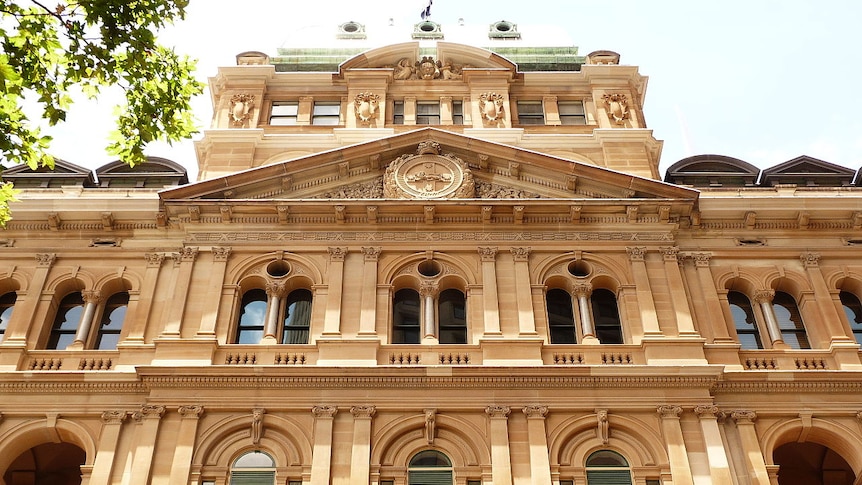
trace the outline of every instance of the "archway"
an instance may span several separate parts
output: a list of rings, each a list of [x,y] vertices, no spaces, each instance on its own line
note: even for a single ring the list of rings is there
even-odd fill
[[[778,478],[779,485],[852,485],[855,481],[855,475],[850,465],[839,454],[827,447],[816,443],[808,442],[790,442],[782,445],[775,449],[773,456],[775,464],[779,465]]]
[[[86,462],[86,454],[84,450],[70,443],[44,443],[29,449],[20,454],[3,474],[3,480],[6,485],[80,485],[82,480],[80,467]]]

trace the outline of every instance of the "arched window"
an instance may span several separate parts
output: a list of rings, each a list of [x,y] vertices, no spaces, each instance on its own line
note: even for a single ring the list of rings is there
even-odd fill
[[[617,302],[615,294],[609,290],[600,288],[592,291],[591,298],[592,313],[596,336],[602,344],[620,344],[624,343],[621,324]]]
[[[792,296],[784,292],[776,291],[772,302],[778,326],[781,333],[782,340],[790,347],[796,349],[809,349],[810,346],[802,319],[796,302]]]
[[[84,306],[83,296],[79,291],[68,295],[62,299],[58,308],[52,328],[51,334],[46,348],[50,350],[62,350],[74,342],[76,334],[81,318]]]
[[[438,301],[438,310],[439,342],[442,344],[467,344],[466,300],[464,295],[460,290],[454,289],[446,289],[439,294]]]
[[[230,477],[230,485],[274,485],[275,481],[275,463],[272,457],[266,453],[258,451],[252,451],[242,455],[236,460],[231,468]]]
[[[108,298],[104,305],[101,319],[93,348],[99,350],[116,350],[129,302],[129,296],[128,292],[121,292],[115,294]]]
[[[554,288],[547,291],[546,296],[546,307],[547,307],[550,342],[552,344],[573,344],[577,343],[573,306],[571,296],[564,290],[558,288]]]
[[[593,453],[588,457],[585,464],[587,476],[587,485],[631,485],[632,481],[631,472],[628,464],[624,457],[614,451],[606,450],[601,450]]]
[[[418,292],[412,289],[407,288],[396,291],[393,300],[393,322],[392,343],[397,344],[416,344],[420,343],[420,297]]]
[[[857,343],[862,343],[862,303],[858,297],[854,294],[846,291],[840,291],[839,297],[842,304],[851,329]]]
[[[727,295],[728,302],[738,338],[743,350],[762,349],[763,347],[756,321],[755,320],[753,308],[749,299],[746,295],[736,291],[730,291]]]
[[[298,289],[291,292],[288,296],[286,303],[283,326],[282,338],[281,342],[285,344],[307,344],[309,339],[309,333],[311,317],[312,297],[312,292],[306,289]]]
[[[426,450],[418,453],[411,459],[408,468],[408,485],[453,485],[453,468],[450,460],[444,454],[434,450]]]
[[[0,342],[2,342],[10,321],[13,309],[18,295],[14,292],[10,292],[0,296]]]
[[[261,289],[253,289],[246,292],[243,296],[235,340],[236,344],[254,344],[259,343],[263,335],[267,306],[267,296],[265,291]]]

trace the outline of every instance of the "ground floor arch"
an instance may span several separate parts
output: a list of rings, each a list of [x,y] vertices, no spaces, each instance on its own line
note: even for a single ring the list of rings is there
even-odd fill
[[[86,454],[84,450],[73,444],[67,443],[43,443],[28,449],[16,457],[2,475],[3,483],[7,485],[78,485],[82,483],[81,466],[85,464]]]
[[[778,473],[778,485],[854,485],[856,477],[851,467],[845,459],[835,451],[826,446],[811,442],[788,442],[776,448],[773,455],[774,463],[779,466]]]

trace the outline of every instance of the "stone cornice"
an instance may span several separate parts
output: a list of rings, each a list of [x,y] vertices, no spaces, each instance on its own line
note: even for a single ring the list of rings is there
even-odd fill
[[[669,231],[544,231],[502,231],[498,232],[480,231],[415,231],[405,232],[396,230],[367,232],[315,231],[284,231],[232,232],[231,231],[189,232],[186,241],[192,244],[224,244],[239,245],[246,243],[259,245],[263,243],[281,241],[318,243],[327,241],[368,243],[369,242],[394,242],[451,241],[460,242],[473,240],[488,242],[520,242],[535,241],[539,242],[582,241],[631,243],[632,241],[666,243],[674,240],[674,234]]]
[[[831,376],[817,372],[819,379],[813,380],[761,381],[728,381],[718,382],[713,386],[712,393],[717,394],[750,393],[856,393],[862,392],[862,381],[849,379],[835,380],[830,379]]]

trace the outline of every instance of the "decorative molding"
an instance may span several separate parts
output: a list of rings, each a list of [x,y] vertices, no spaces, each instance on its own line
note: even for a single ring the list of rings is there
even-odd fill
[[[700,418],[718,418],[721,412],[718,406],[711,404],[706,404],[704,405],[699,405],[695,406],[694,411]]]
[[[756,419],[756,412],[749,410],[735,410],[730,413],[731,418],[738,424],[742,424],[746,423],[749,424],[753,423]]]
[[[56,254],[52,253],[38,253],[34,256],[39,267],[49,267],[53,264],[56,259]]]
[[[529,419],[544,419],[549,411],[548,406],[542,405],[528,405],[523,408],[522,411],[527,417]]]
[[[275,232],[257,231],[253,232],[194,232],[187,235],[191,242],[203,244],[212,243],[230,244],[272,242],[313,241],[332,242],[352,241],[363,242],[391,241],[396,242],[460,241],[470,240],[491,241],[503,243],[514,241],[586,241],[629,242],[633,241],[654,242],[673,241],[674,235],[668,232],[532,232],[528,231],[520,232],[440,231],[419,231],[351,232],[331,231],[311,232],[307,231]]]
[[[759,304],[766,303],[771,303],[775,295],[775,290],[771,289],[761,289],[763,290],[758,290],[754,292],[754,298],[755,302]]]
[[[213,255],[214,261],[219,262],[226,262],[228,259],[232,251],[232,247],[212,247],[211,251]]]
[[[818,267],[821,256],[819,253],[809,252],[805,252],[800,255],[800,259],[803,264],[804,268],[814,268]]]
[[[376,413],[376,406],[372,405],[360,405],[356,406],[352,406],[350,411],[354,418],[365,418],[369,419],[373,417]]]
[[[513,256],[514,261],[524,262],[528,261],[528,259],[533,249],[529,247],[513,247],[509,249]]]
[[[626,247],[627,254],[632,262],[639,261],[644,261],[645,256],[646,252],[646,247]]]
[[[115,410],[111,410],[109,411],[105,411],[101,414],[100,419],[103,424],[114,424],[116,425],[121,424],[127,419],[128,415],[127,411]]]
[[[511,412],[511,408],[509,406],[499,405],[490,405],[485,408],[485,412],[489,417],[494,418],[508,418]]]
[[[253,444],[258,445],[262,436],[263,432],[263,421],[266,410],[263,408],[256,408],[252,410],[251,436]]]
[[[144,256],[147,263],[147,267],[152,267],[156,268],[160,267],[165,258],[164,253],[146,253]]]
[[[378,246],[371,247],[361,247],[361,250],[364,256],[364,260],[368,262],[374,262],[379,260],[379,257],[382,251],[382,248]]]
[[[140,409],[132,414],[133,419],[139,422],[145,419],[161,419],[166,411],[166,407],[162,405],[143,405]]]
[[[477,249],[480,256],[480,260],[483,262],[495,262],[496,256],[498,252],[498,247],[478,247]]]
[[[343,262],[348,251],[348,247],[328,247],[327,250],[329,255],[330,261],[335,262]]]
[[[333,405],[320,405],[312,407],[312,414],[317,418],[333,418],[337,413],[337,407]]]
[[[199,418],[203,415],[204,407],[200,405],[184,405],[178,407],[178,413],[185,418]]]
[[[675,405],[658,405],[657,410],[658,414],[663,418],[679,418],[682,412],[682,407]]]

